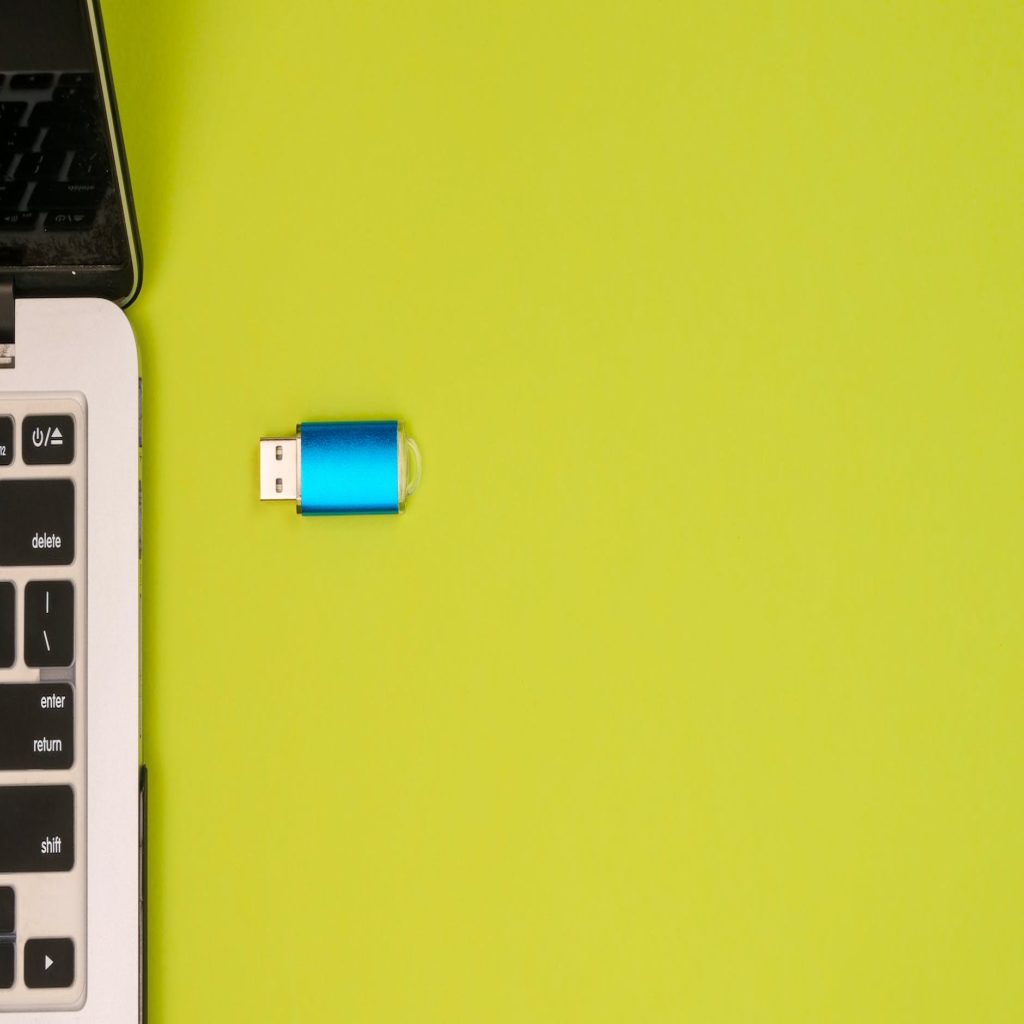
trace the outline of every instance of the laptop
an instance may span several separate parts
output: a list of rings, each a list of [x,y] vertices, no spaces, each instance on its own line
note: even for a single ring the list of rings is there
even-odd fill
[[[141,253],[97,0],[0,0],[0,1021],[66,1021],[120,1024],[144,1017],[144,772],[141,768],[139,660],[141,385],[135,339],[123,310],[137,295],[141,280]]]

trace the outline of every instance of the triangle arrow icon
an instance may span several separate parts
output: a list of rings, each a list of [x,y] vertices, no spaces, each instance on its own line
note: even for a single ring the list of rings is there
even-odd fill
[[[44,955],[44,970],[49,970],[54,962],[48,955]]]

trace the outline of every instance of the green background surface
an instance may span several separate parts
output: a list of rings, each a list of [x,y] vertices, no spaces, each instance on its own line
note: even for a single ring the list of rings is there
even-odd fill
[[[144,293],[132,312],[145,372],[144,743],[152,774],[150,1003],[155,1024],[207,1021],[1019,1022],[1024,1004],[1023,642],[1024,266],[1024,9],[1016,2],[581,3],[105,2],[107,25],[146,254]],[[257,501],[257,438],[306,418],[402,416],[425,451],[425,480],[404,518],[312,521]]]

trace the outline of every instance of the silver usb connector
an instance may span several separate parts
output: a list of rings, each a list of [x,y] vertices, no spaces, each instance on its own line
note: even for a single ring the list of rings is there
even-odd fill
[[[260,440],[260,500],[287,500],[296,501],[298,496],[298,438],[265,438]]]

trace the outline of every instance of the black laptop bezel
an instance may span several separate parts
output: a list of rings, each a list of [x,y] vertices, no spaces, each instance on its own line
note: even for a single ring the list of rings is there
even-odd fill
[[[129,173],[99,0],[80,0],[95,27],[94,42],[97,73],[103,80],[106,100],[107,128],[111,132],[110,151],[114,162],[113,187],[121,186],[120,196],[128,239],[129,262],[123,266],[83,265],[11,266],[0,263],[0,280],[12,280],[16,298],[97,297],[108,299],[123,307],[128,306],[137,296],[141,288],[143,269],[142,251]]]

